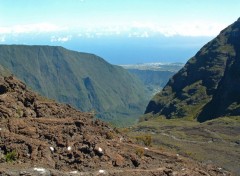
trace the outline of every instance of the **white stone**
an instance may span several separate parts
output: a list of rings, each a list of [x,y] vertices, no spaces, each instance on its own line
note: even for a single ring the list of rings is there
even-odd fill
[[[33,170],[43,173],[47,172],[46,171],[44,168],[34,168]]]
[[[102,153],[103,151],[101,147],[100,148],[99,146],[98,151]]]
[[[99,170],[99,173],[105,174],[107,172],[104,170]]]
[[[68,146],[67,149],[69,151],[73,148],[70,146]]]
[[[54,151],[54,148],[53,147],[49,147],[52,152]]]
[[[148,150],[150,149],[146,147],[143,149]]]
[[[77,174],[79,172],[77,171],[72,171],[68,173],[72,174]]]

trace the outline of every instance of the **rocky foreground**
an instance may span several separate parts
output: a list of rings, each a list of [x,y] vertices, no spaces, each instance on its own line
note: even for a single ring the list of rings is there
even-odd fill
[[[228,172],[211,165],[203,165],[178,155],[168,153],[137,145],[116,130],[111,128],[105,123],[93,118],[93,114],[80,112],[67,105],[59,104],[51,100],[46,99],[28,90],[24,84],[12,76],[10,77],[0,77],[0,175],[20,175],[24,176],[37,175],[147,175],[232,175]]]

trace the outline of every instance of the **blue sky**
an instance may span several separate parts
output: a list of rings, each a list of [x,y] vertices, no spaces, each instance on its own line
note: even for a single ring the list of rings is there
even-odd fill
[[[181,28],[192,26],[193,32],[187,35],[214,35],[218,27],[226,26],[236,20],[239,16],[240,0],[168,0],[113,0],[43,0],[39,1],[33,0],[0,0],[0,23],[1,27],[12,27],[12,29],[17,26],[20,28],[26,26],[31,26],[38,28],[41,24],[47,30],[51,31],[58,30],[78,30],[102,28],[117,28],[124,31],[128,28],[145,28],[154,29],[164,33],[166,29],[173,27],[172,31],[178,34],[186,35]],[[211,30],[207,33],[205,25],[208,25]],[[174,34],[169,32],[169,35]]]
[[[240,0],[43,0],[39,1],[33,0],[0,0],[0,43],[5,44],[12,44],[16,43],[29,44],[38,44],[61,45],[73,49],[89,52],[100,51],[95,53],[105,57],[110,61],[119,58],[113,58],[103,50],[107,50],[106,38],[112,37],[109,43],[111,47],[113,42],[121,45],[122,38],[126,38],[125,42],[135,40],[138,41],[140,37],[144,42],[148,42],[154,39],[158,38],[163,41],[163,37],[167,38],[175,45],[174,38],[182,38],[182,42],[190,42],[189,37],[195,38],[198,43],[194,50],[192,46],[189,56],[195,52],[205,42],[214,37],[224,28],[235,21],[240,17],[239,8],[240,10]],[[90,45],[91,40],[94,44],[96,41],[102,40],[106,49],[99,47],[95,49],[84,48],[82,43],[86,42]],[[161,45],[172,45],[164,39],[164,42],[157,42]],[[81,49],[75,46],[80,45],[79,41],[82,45]],[[182,47],[180,41],[178,47]],[[190,43],[185,43],[185,45],[190,45]],[[154,58],[154,53],[150,53]],[[174,46],[175,50],[178,46]],[[117,64],[117,61],[112,62]]]

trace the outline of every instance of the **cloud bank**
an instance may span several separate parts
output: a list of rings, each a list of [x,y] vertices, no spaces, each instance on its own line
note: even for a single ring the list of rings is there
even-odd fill
[[[220,30],[227,26],[224,24],[215,23],[203,21],[183,23],[165,24],[146,22],[135,22],[137,21],[126,24],[106,26],[95,26],[92,23],[89,27],[84,25],[78,26],[62,26],[50,23],[39,23],[33,24],[19,25],[4,27],[0,27],[0,42],[5,42],[9,36],[17,38],[19,34],[20,35],[26,35],[31,34],[36,35],[41,34],[45,34],[49,35],[51,42],[66,42],[70,41],[73,37],[96,38],[111,36],[118,36],[136,38],[145,38],[154,37],[158,35],[165,36],[165,37],[184,36],[196,37],[203,36],[215,36],[219,34]]]

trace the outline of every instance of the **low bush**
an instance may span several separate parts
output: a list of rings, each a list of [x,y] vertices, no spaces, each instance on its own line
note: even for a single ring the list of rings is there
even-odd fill
[[[11,151],[13,152],[8,152],[5,156],[6,163],[7,162],[12,162],[16,160],[17,159],[17,155],[16,151]]]
[[[137,142],[143,143],[145,146],[150,146],[152,142],[152,138],[151,135],[145,135],[141,136],[137,136],[136,138]]]
[[[110,131],[106,133],[106,139],[113,139],[114,137],[114,136],[113,132],[110,132]]]
[[[135,153],[137,153],[135,154],[141,158],[144,154],[144,149],[142,148],[137,148]]]

